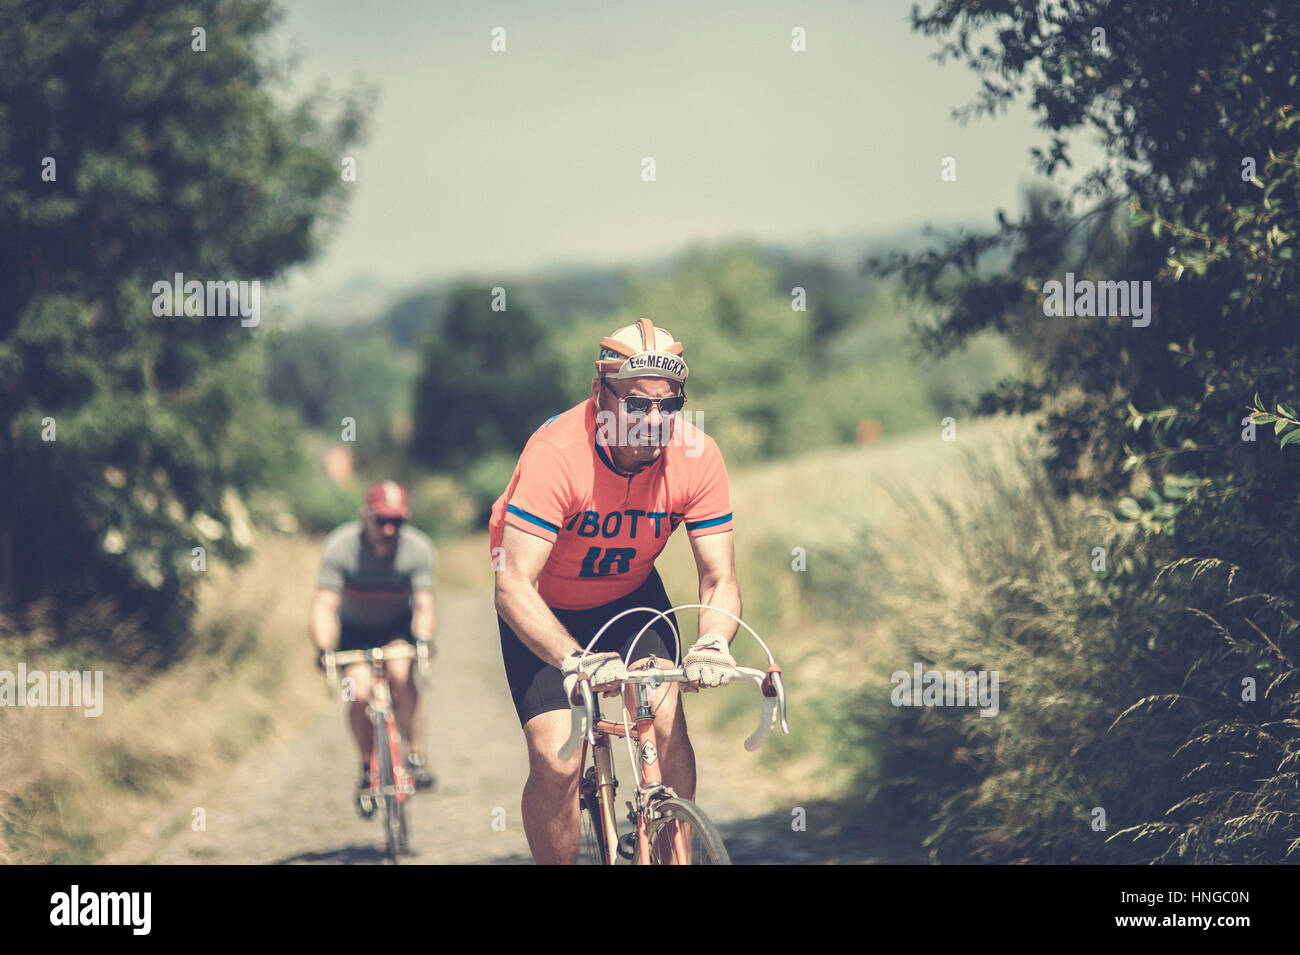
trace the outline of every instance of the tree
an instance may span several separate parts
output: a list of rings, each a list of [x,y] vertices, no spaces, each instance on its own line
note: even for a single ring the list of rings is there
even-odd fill
[[[362,454],[371,453],[391,444],[391,426],[407,377],[388,338],[370,329],[308,327],[277,337],[270,345],[265,377],[267,395],[274,401],[297,409],[306,425],[338,435],[342,417],[352,417],[358,424],[357,447]]]
[[[115,595],[122,613],[142,613],[160,645],[180,641],[196,584],[192,548],[203,546],[215,556],[238,560],[246,545],[242,498],[286,466],[292,422],[257,400],[257,355],[248,348],[261,283],[314,254],[322,226],[336,215],[344,198],[338,156],[359,135],[362,104],[352,95],[328,123],[311,100],[284,106],[271,91],[284,72],[261,48],[278,14],[267,0],[233,4],[216,1],[21,4],[5,0],[0,38],[0,270],[6,286],[0,301],[0,601],[17,606],[48,596],[65,612],[90,593]],[[232,300],[198,295],[196,314],[184,314],[185,299],[158,290],[178,273],[188,282],[244,282],[239,315]],[[175,318],[157,314],[172,303],[182,310]]]
[[[1027,89],[1052,139],[1050,149],[1034,151],[1047,178],[1069,163],[1068,133],[1091,127],[1104,136],[1108,157],[1065,202],[1051,203],[1041,194],[1018,223],[1000,214],[996,233],[960,236],[944,249],[874,261],[879,272],[901,271],[912,290],[948,307],[947,316],[926,335],[931,348],[944,354],[985,328],[1002,328],[1031,346],[1043,375],[1011,383],[985,406],[1036,409],[1049,397],[1077,388],[1083,395],[1052,428],[1058,454],[1053,470],[1064,490],[1112,490],[1119,475],[1139,468],[1157,483],[1166,473],[1194,471],[1223,488],[1244,481],[1256,488],[1293,486],[1297,469],[1286,455],[1260,455],[1257,446],[1240,440],[1241,422],[1257,392],[1294,407],[1300,340],[1292,326],[1299,279],[1292,243],[1300,225],[1297,193],[1300,116],[1291,104],[1300,67],[1300,23],[1293,5],[1279,2],[1119,4],[1090,0],[1061,9],[1037,0],[961,0],[912,17],[915,29],[945,38],[939,58],[963,57],[984,77],[984,92],[958,116],[990,114]],[[1155,313],[1150,327],[1135,328],[1130,318],[1048,318],[1043,314],[1044,286],[1069,271],[1079,278],[1153,281]],[[1296,520],[1296,508],[1270,508],[1260,526]],[[1009,254],[1006,265],[990,273],[983,265],[991,252]],[[1129,228],[1116,227],[1112,213],[1127,206],[1132,212]],[[992,33],[997,42],[972,51],[975,34]],[[1088,480],[1077,468],[1087,455],[1097,463]],[[1076,444],[1065,433],[1081,426],[1089,437]],[[1115,420],[1132,430],[1116,433]]]
[[[991,114],[1027,93],[1051,144],[1035,152],[1041,174],[1050,179],[1070,163],[1069,135],[1086,129],[1101,133],[1108,157],[1063,202],[1039,192],[1019,222],[999,213],[995,232],[958,235],[942,249],[875,260],[878,272],[900,272],[912,291],[944,307],[944,316],[924,336],[932,349],[945,354],[985,328],[998,328],[1024,343],[1036,368],[986,397],[984,409],[1045,410],[1049,472],[1059,491],[1098,494],[1111,501],[1128,532],[1153,559],[1123,583],[1151,592],[1149,685],[1170,691],[1135,703],[1130,713],[1183,725],[1186,752],[1205,758],[1169,819],[1131,830],[1174,857],[1203,861],[1281,861],[1279,821],[1300,811],[1286,773],[1297,743],[1294,680],[1300,632],[1300,483],[1296,311],[1300,295],[1294,243],[1300,231],[1300,114],[1294,104],[1300,68],[1300,9],[1284,0],[1106,2],[1102,0],[951,0],[912,14],[914,28],[942,39],[939,59],[963,59],[983,77],[982,93],[959,117]],[[1129,315],[1049,317],[1049,283],[1068,279],[1151,282],[1149,325]],[[1266,688],[1257,707],[1242,707],[1236,675],[1245,671]],[[1275,427],[1249,441],[1252,423]],[[1164,717],[1175,699],[1187,708]]]
[[[514,303],[499,311],[493,310],[491,290],[464,284],[453,291],[438,331],[428,336],[422,348],[422,369],[416,387],[412,455],[430,466],[462,471],[480,457],[495,452],[518,455],[530,435],[547,418],[577,403],[561,388],[560,367],[543,332],[527,308]]]

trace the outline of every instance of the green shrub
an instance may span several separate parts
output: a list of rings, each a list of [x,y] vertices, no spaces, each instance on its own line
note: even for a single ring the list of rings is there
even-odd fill
[[[847,717],[850,732],[873,757],[857,781],[871,816],[908,828],[940,862],[1134,862],[1142,853],[1116,845],[1090,826],[1094,806],[1106,809],[1110,828],[1150,816],[1167,806],[1177,779],[1165,770],[1175,743],[1155,736],[1120,739],[1107,732],[1115,717],[1146,690],[1146,633],[1152,609],[1143,589],[1125,581],[1121,565],[1137,566],[1115,531],[1082,500],[1057,501],[1032,450],[1022,445],[1012,466],[971,455],[967,467],[969,491],[959,496],[921,496],[897,486],[890,489],[902,517],[886,531],[866,533],[857,549],[841,555],[819,589],[837,597],[847,618],[878,621],[893,640],[893,664],[872,676]],[[999,672],[998,715],[986,718],[971,708],[892,706],[890,675],[919,663],[927,670]],[[1106,548],[1107,571],[1092,571],[1095,547]]]

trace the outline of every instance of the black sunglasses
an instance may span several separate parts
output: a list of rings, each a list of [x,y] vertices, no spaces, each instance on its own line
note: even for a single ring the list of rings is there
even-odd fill
[[[377,525],[382,527],[391,526],[396,526],[399,530],[405,521],[405,518],[397,517],[383,517],[375,516],[374,519]]]
[[[616,396],[629,414],[643,415],[648,414],[652,406],[657,406],[662,415],[674,415],[681,411],[687,399],[684,393],[664,398],[655,399],[643,396],[630,395],[626,397],[620,397],[602,376],[601,384]]]

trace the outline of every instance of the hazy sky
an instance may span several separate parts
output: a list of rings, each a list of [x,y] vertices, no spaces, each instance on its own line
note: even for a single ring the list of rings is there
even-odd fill
[[[1019,186],[1032,175],[1028,146],[1047,142],[1024,107],[960,127],[950,111],[969,100],[979,81],[964,66],[934,62],[935,41],[911,33],[905,18],[912,0],[850,0],[846,2],[501,2],[282,0],[286,14],[277,42],[302,56],[295,83],[303,91],[324,81],[336,92],[361,79],[379,92],[368,143],[355,151],[358,176],[347,217],[321,259],[292,276],[292,287],[328,288],[359,275],[403,285],[453,273],[488,276],[554,264],[633,261],[677,250],[689,242],[739,237],[781,242],[869,233],[924,222],[989,221],[996,207],[1019,210]],[[941,160],[957,159],[957,182],[940,181]],[[657,182],[640,181],[643,156],[656,159]],[[805,28],[808,52],[791,52],[791,30]],[[494,27],[505,28],[507,52],[490,51]]]

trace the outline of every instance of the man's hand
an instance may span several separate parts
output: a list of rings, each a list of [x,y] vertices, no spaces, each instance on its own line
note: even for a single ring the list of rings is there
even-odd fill
[[[563,675],[566,694],[571,692],[579,673],[586,673],[593,687],[615,682],[620,682],[626,679],[627,673],[620,654],[616,652],[586,654],[581,650],[576,650],[562,661],[561,671]]]
[[[703,687],[718,687],[730,682],[733,676],[732,669],[736,666],[736,662],[729,652],[728,643],[724,638],[716,634],[704,634],[691,647],[683,659],[683,669],[687,678]]]

